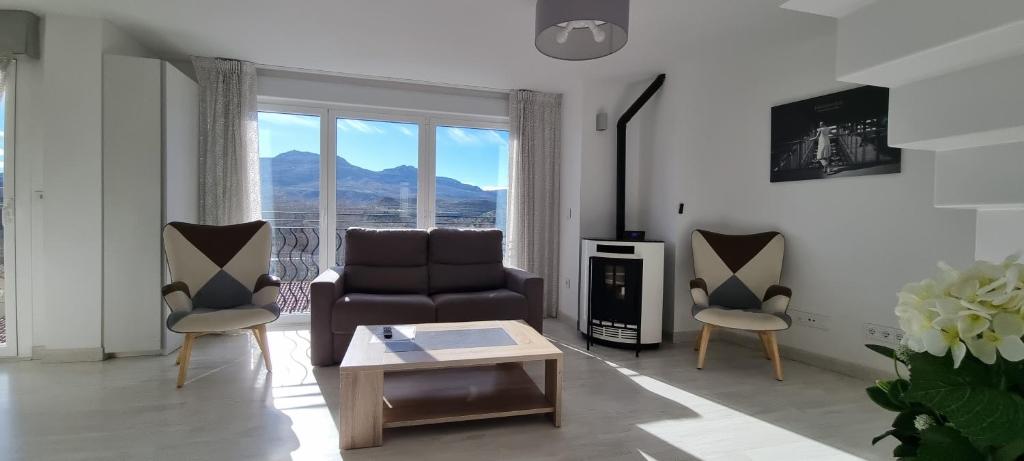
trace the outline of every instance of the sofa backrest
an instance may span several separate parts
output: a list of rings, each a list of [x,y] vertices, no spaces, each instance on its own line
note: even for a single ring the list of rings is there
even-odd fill
[[[429,293],[481,291],[500,288],[505,285],[502,249],[502,231],[494,229],[483,230],[469,229],[456,229],[436,228],[429,231]]]
[[[345,258],[344,281],[345,291],[352,292],[391,294],[425,294],[429,293],[428,280],[428,233],[424,230],[350,228],[346,230],[345,243]]]

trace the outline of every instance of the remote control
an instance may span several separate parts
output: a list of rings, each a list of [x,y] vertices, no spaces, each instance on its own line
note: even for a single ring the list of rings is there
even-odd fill
[[[391,339],[393,336],[392,329],[390,326],[387,326],[383,327],[383,335],[385,339]]]

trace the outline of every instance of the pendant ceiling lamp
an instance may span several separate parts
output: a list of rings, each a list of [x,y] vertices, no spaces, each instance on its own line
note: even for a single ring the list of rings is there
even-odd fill
[[[609,55],[624,47],[628,40],[629,0],[538,0],[536,7],[536,32],[535,45],[540,52],[548,56],[559,59],[577,61],[595,59]]]

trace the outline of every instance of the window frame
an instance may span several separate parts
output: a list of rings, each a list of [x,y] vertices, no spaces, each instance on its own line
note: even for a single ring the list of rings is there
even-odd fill
[[[321,235],[320,258],[322,269],[341,263],[334,260],[337,228],[336,175],[324,173],[336,171],[337,141],[337,122],[338,118],[386,122],[410,123],[418,125],[418,159],[416,228],[427,229],[436,225],[436,132],[438,126],[511,131],[509,117],[440,112],[293,99],[265,96],[257,96],[257,110],[261,112],[279,112],[306,115],[317,115],[321,117],[321,179],[320,203],[321,217],[320,229]],[[323,219],[329,215],[334,219]]]

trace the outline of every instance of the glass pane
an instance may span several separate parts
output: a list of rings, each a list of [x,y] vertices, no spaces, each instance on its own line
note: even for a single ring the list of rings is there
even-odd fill
[[[273,230],[271,272],[282,279],[280,303],[284,314],[309,312],[309,283],[318,275],[320,267],[318,253],[320,242],[319,234],[320,150],[320,116],[269,112],[259,112],[258,118],[262,213],[263,219],[271,223]]]
[[[348,227],[389,228],[417,228],[417,195],[419,128],[417,124],[407,123],[337,118],[336,122],[337,138],[337,227],[338,233],[336,253],[338,264],[344,261],[342,236]]]
[[[504,130],[484,129],[444,126],[438,126],[436,130],[436,211],[435,223],[437,227],[482,228],[497,228],[506,233],[507,227],[508,153],[508,132]]]

